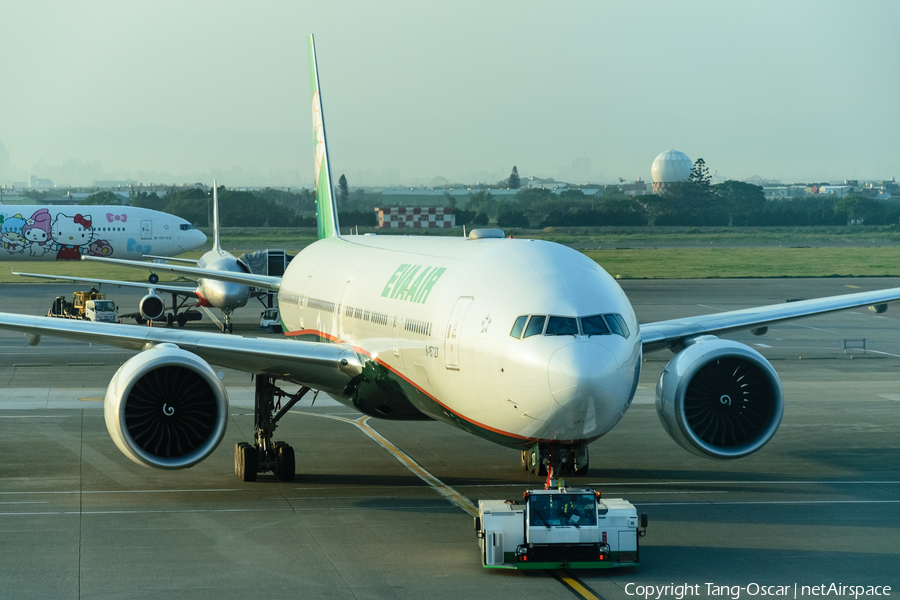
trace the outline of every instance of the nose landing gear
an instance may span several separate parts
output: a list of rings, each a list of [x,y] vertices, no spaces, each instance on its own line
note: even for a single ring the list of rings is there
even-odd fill
[[[546,476],[548,467],[552,466],[552,473],[557,474],[568,474],[578,476],[583,476],[587,475],[589,464],[588,445],[584,442],[570,444],[537,442],[530,449],[522,451],[521,462],[523,469],[539,476]]]

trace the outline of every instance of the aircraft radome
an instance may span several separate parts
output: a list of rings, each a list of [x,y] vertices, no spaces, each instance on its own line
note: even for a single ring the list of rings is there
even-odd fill
[[[253,440],[235,447],[236,470],[244,480],[254,480],[259,472],[272,471],[285,480],[294,478],[293,449],[272,439],[278,420],[309,389],[321,390],[362,413],[383,419],[438,420],[505,446],[521,450],[524,467],[582,474],[588,467],[587,445],[615,427],[632,402],[644,353],[669,348],[677,352],[662,374],[657,387],[657,410],[666,432],[686,450],[712,458],[738,458],[760,450],[773,436],[781,422],[784,399],[778,375],[766,359],[749,346],[715,336],[745,329],[761,334],[769,324],[861,306],[880,306],[900,299],[900,289],[866,292],[639,325],[628,299],[615,280],[598,265],[574,249],[543,241],[504,238],[498,230],[475,230],[467,237],[339,236],[314,45],[309,36],[319,240],[298,253],[281,278],[167,265],[169,270],[277,291],[285,339],[249,338],[124,325],[70,321],[0,313],[0,327],[25,333],[30,344],[50,335],[143,351],[125,362],[108,385],[104,407],[108,430],[121,451],[137,463],[165,469],[190,467],[210,455],[222,439],[229,419],[227,393],[211,365],[233,368],[256,375],[256,418]],[[301,391],[276,413],[274,399],[281,385],[301,385]]]

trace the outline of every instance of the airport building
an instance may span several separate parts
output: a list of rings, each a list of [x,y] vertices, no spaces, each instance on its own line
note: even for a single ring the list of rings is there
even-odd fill
[[[659,195],[664,195],[672,184],[688,181],[693,165],[690,158],[682,152],[673,149],[659,154],[653,162],[651,167],[652,185],[652,193]]]
[[[440,206],[395,206],[395,207],[374,208],[378,219],[378,226],[384,228],[419,228],[423,229],[434,228],[451,228],[455,226],[455,216],[451,209]]]

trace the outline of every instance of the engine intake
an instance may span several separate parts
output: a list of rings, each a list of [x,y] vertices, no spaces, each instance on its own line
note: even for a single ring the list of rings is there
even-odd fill
[[[172,344],[160,344],[128,360],[117,372],[108,386],[104,406],[106,424],[112,439],[123,453],[136,463],[157,468],[173,469],[190,467],[208,456],[219,444],[225,433],[228,411],[227,393],[212,368],[199,357]]]
[[[710,336],[702,336],[689,341],[684,349],[669,362],[661,375],[656,388],[656,405],[659,418],[668,434],[684,448],[701,456],[716,458],[740,458],[759,450],[773,437],[781,422],[783,414],[783,390],[777,374],[769,362],[757,351],[743,344]]]
[[[161,318],[165,311],[165,304],[161,297],[154,294],[148,294],[141,299],[139,305],[139,310],[142,317],[148,320],[155,320]]]

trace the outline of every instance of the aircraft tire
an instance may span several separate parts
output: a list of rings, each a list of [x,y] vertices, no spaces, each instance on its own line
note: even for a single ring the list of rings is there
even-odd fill
[[[239,442],[235,444],[234,455],[234,468],[235,476],[240,477],[240,450],[241,446],[245,444],[245,442]]]
[[[155,273],[151,273],[148,279],[151,284],[157,284],[159,280],[159,276]]]
[[[166,319],[167,325],[171,327],[175,321],[175,316],[171,313],[166,314]]]
[[[240,479],[245,482],[251,482],[256,481],[257,473],[257,453],[255,447],[245,444],[240,449],[239,461],[240,463]]]
[[[177,315],[176,319],[179,326],[180,327],[184,327],[187,322],[187,316],[182,313],[181,313]]]
[[[285,443],[276,447],[277,476],[283,481],[293,481],[295,474],[295,457],[293,448]]]
[[[226,333],[230,334],[233,333],[233,323],[228,323],[226,326]]]

